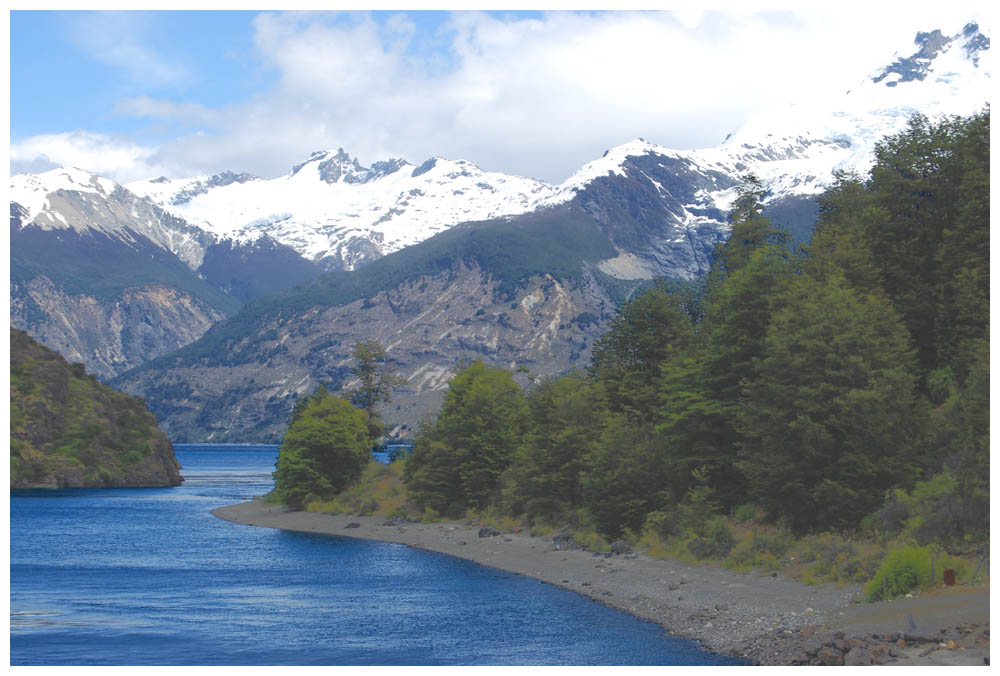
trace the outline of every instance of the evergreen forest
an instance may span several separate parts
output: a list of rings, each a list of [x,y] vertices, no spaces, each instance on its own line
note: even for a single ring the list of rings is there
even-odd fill
[[[803,541],[834,579],[862,581],[877,577],[890,549],[973,557],[989,548],[989,108],[976,115],[933,122],[915,115],[906,130],[877,144],[873,169],[865,176],[841,174],[819,200],[821,210],[810,243],[793,246],[788,235],[762,215],[766,189],[754,176],[746,176],[731,210],[731,238],[717,248],[710,274],[697,285],[663,281],[624,304],[593,349],[590,367],[521,389],[510,371],[478,362],[463,365],[451,382],[438,415],[422,424],[412,454],[394,469],[406,494],[391,504],[411,518],[484,518],[522,524],[540,533],[572,530],[579,542],[599,543],[622,539],[651,553],[723,561],[735,566],[772,567]],[[336,492],[329,489],[296,500],[328,507]],[[883,580],[870,596],[891,595],[891,584]],[[299,437],[294,423],[281,452]],[[363,414],[350,427],[364,432]]]

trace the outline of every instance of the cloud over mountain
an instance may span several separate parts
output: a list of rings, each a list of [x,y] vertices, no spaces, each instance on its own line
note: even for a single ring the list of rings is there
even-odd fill
[[[808,99],[836,84],[847,90],[868,64],[888,62],[894,48],[908,53],[915,31],[934,24],[949,34],[962,25],[970,13],[939,9],[935,17],[872,8],[863,22],[845,12],[558,12],[513,17],[477,12],[455,12],[433,26],[416,14],[322,13],[262,13],[252,20],[251,52],[240,58],[268,76],[261,87],[236,102],[215,104],[173,96],[150,94],[121,97],[113,113],[142,131],[111,133],[90,129],[26,138],[12,144],[13,172],[73,164],[87,145],[97,152],[85,168],[126,181],[159,175],[185,176],[233,169],[273,177],[316,148],[347,146],[364,162],[396,155],[418,162],[435,155],[469,158],[484,168],[561,182],[577,167],[606,149],[641,135],[675,148],[713,147],[755,110],[790,97]],[[144,46],[135,63],[170,64],[169,56]],[[127,58],[116,60],[125,78],[137,72]],[[162,81],[170,72],[149,67],[149,79]]]

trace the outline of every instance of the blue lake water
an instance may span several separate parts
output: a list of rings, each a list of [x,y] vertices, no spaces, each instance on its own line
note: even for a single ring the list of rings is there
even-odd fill
[[[11,665],[311,665],[495,665],[736,664],[735,660],[702,652],[691,642],[664,636],[662,629],[559,588],[457,559],[389,543],[295,533],[232,524],[212,516],[209,510],[269,492],[276,446],[176,446],[186,481],[181,487],[154,489],[93,489],[15,492],[10,499],[11,606]]]

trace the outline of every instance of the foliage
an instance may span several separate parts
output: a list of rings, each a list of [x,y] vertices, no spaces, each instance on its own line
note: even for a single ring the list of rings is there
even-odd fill
[[[370,461],[369,452],[370,442],[364,413],[343,400],[321,390],[311,397],[295,422],[290,425],[281,444],[274,474],[276,495],[281,503],[296,509],[303,509],[311,500],[330,498],[359,477],[366,462]]]
[[[724,517],[714,517],[706,522],[703,528],[704,536],[698,536],[689,541],[687,545],[689,551],[698,558],[723,558],[729,554],[735,542],[733,535]]]
[[[868,177],[841,175],[820,200],[820,217],[811,245],[792,253],[785,234],[763,217],[764,187],[751,176],[741,186],[731,215],[732,235],[718,250],[705,283],[680,285],[659,282],[624,304],[594,348],[590,369],[544,382],[526,397],[505,371],[478,363],[465,366],[453,379],[438,418],[424,423],[403,476],[408,493],[428,519],[470,513],[499,524],[525,515],[539,532],[559,529],[596,548],[620,537],[636,540],[653,555],[717,561],[732,568],[780,569],[813,582],[860,583],[880,570],[873,596],[925,585],[919,547],[885,555],[887,539],[928,545],[942,563],[941,547],[972,553],[989,541],[988,200],[988,111],[935,125],[916,117],[908,130],[879,144],[875,167]],[[465,243],[487,241],[494,235],[480,233]],[[855,537],[862,532],[882,539],[865,542]]]
[[[693,345],[694,335],[691,313],[695,311],[696,300],[690,288],[669,286],[662,283],[623,305],[605,333],[594,343],[590,374],[603,385],[611,411],[625,414],[637,422],[650,422],[658,396],[655,379],[648,378],[664,362],[689,351]]]
[[[732,214],[733,231],[729,240],[719,247],[707,284],[703,319],[699,328],[699,349],[681,357],[661,363],[659,430],[663,434],[670,475],[683,482],[697,466],[707,466],[710,483],[725,508],[745,502],[747,493],[744,477],[735,464],[735,449],[739,441],[737,422],[742,384],[754,375],[754,361],[762,356],[769,321],[794,270],[785,242],[785,235],[760,215],[762,190],[755,178],[748,177]],[[682,494],[691,484],[673,485],[676,494]]]
[[[522,450],[528,428],[528,412],[525,397],[509,372],[477,361],[461,369],[451,381],[437,420],[422,426],[404,476],[410,496],[420,505],[431,508],[442,514],[455,515],[464,513],[469,508],[482,509],[498,499],[501,475]]]
[[[850,232],[858,257],[877,258],[879,283],[906,325],[914,341],[922,374],[950,363],[961,383],[972,359],[971,344],[985,335],[989,316],[989,110],[966,118],[951,118],[935,124],[920,116],[913,116],[907,129],[876,144],[876,162],[862,191],[857,183],[826,196],[826,206],[832,217],[821,220],[825,227]],[[871,285],[870,274],[864,284]]]
[[[865,593],[868,601],[888,600],[897,598],[907,593],[929,586],[931,582],[931,554],[927,547],[907,547],[890,552],[875,575],[865,586]]]
[[[920,428],[913,396],[913,363],[906,332],[889,305],[880,297],[865,297],[833,279],[822,283],[803,276],[789,289],[768,330],[765,356],[757,362],[755,377],[744,385],[744,404],[739,414],[740,465],[751,487],[751,496],[774,518],[785,517],[797,533],[818,529],[853,527],[878,505],[887,488],[914,475],[912,448],[913,430]]]
[[[589,459],[587,469],[583,479],[583,496],[585,508],[593,518],[599,532],[611,538],[616,538],[627,528],[638,532],[647,514],[660,508],[669,501],[668,476],[659,451],[661,445],[652,429],[635,425],[623,413],[609,417],[595,449]]]
[[[391,390],[406,383],[406,379],[400,376],[389,362],[385,349],[375,338],[364,341],[356,341],[352,354],[355,364],[352,372],[360,383],[357,389],[352,392],[351,401],[366,412],[369,435],[373,440],[382,434],[383,426],[377,409],[380,404],[390,402]]]
[[[406,491],[402,481],[405,464],[405,460],[386,465],[376,462],[367,462],[358,478],[330,499],[311,502],[306,506],[306,510],[333,514],[373,515],[389,517],[417,515],[420,511],[407,502]]]
[[[156,419],[146,408],[142,399],[117,392],[86,373],[82,364],[68,364],[56,353],[31,339],[25,332],[10,328],[10,483],[12,488],[57,484],[64,487],[144,485],[168,485],[179,482],[171,445],[159,428]]]
[[[776,570],[780,567],[779,562],[794,545],[795,541],[789,533],[783,530],[765,527],[755,527],[743,537],[737,540],[723,563],[726,567],[736,569],[757,568],[765,570]]]
[[[857,583],[866,581],[873,575],[883,555],[879,550],[867,556],[851,541],[839,535],[825,533],[806,537],[795,550],[799,561],[812,564],[808,573],[819,582]]]
[[[576,372],[543,383],[530,394],[527,401],[530,412],[530,426],[522,452],[511,465],[505,476],[505,508],[511,513],[525,513],[530,520],[541,515],[554,517],[579,508],[583,503],[583,479],[590,457],[595,450],[605,421],[603,394],[599,386],[588,381],[584,374]]]

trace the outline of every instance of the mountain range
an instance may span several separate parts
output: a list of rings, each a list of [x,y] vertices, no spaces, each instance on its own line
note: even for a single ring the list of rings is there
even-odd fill
[[[914,54],[897,57],[845,93],[832,93],[828,100],[782,106],[757,114],[716,148],[676,151],[639,139],[611,149],[559,185],[482,170],[467,161],[433,158],[417,166],[394,158],[365,166],[342,150],[316,152],[282,177],[267,179],[232,172],[188,179],[155,178],[122,186],[74,168],[11,179],[12,323],[130,392],[144,396],[174,441],[277,439],[296,399],[322,382],[336,388],[350,385],[350,351],[356,339],[379,338],[409,381],[384,416],[404,433],[435,406],[458,360],[475,358],[528,370],[522,379],[553,374],[587,362],[590,348],[620,301],[654,278],[694,280],[708,272],[715,246],[729,234],[726,217],[742,175],[755,173],[768,189],[765,213],[800,241],[807,241],[818,210],[816,199],[840,171],[866,172],[879,139],[904,129],[912,115],[968,114],[989,101],[988,38],[972,23],[955,36],[936,31],[917,34]]]

